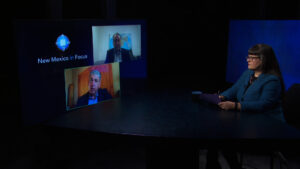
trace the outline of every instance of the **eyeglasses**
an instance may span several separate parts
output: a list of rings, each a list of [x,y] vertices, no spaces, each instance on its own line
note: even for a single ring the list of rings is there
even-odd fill
[[[246,60],[250,59],[248,60],[252,61],[256,59],[260,59],[260,57],[258,56],[252,57],[247,56],[246,58],[245,56]]]

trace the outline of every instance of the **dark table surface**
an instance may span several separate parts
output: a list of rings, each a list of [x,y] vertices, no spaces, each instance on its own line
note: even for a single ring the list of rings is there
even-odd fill
[[[130,89],[122,90],[121,97],[82,108],[76,109],[62,115],[55,119],[45,123],[46,126],[50,126],[106,133],[129,135],[150,136],[155,137],[178,138],[215,139],[300,139],[300,131],[294,127],[261,113],[252,113],[228,111],[224,111],[215,106],[202,102],[198,102],[192,99],[192,90],[178,87],[173,87],[153,88],[144,86],[142,84]]]

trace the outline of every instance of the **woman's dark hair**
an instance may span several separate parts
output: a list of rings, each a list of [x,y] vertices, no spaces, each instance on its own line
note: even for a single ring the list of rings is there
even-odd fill
[[[256,44],[248,50],[248,54],[252,55],[256,55],[260,57],[262,61],[262,65],[261,68],[263,73],[266,74],[272,74],[278,76],[281,82],[282,92],[282,96],[283,96],[285,89],[282,75],[280,69],[279,65],[274,52],[271,46],[264,44]]]

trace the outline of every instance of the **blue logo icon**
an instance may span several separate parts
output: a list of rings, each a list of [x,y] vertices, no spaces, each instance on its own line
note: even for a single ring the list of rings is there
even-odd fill
[[[62,51],[64,51],[69,47],[70,43],[69,39],[68,38],[68,37],[63,34],[62,34],[57,38],[56,43],[56,44],[59,50],[60,49]]]

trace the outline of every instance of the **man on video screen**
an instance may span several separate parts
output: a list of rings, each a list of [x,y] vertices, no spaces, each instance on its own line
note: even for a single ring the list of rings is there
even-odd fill
[[[126,50],[128,49],[121,48],[121,35],[119,33],[115,33],[113,36],[113,46],[115,47],[107,51],[107,53],[105,63],[118,62],[130,61],[132,59],[133,55],[131,50]]]
[[[76,107],[77,106],[81,106],[95,104],[99,102],[105,100],[110,99],[113,97],[108,93],[107,89],[102,89],[100,88],[101,84],[101,75],[99,71],[98,70],[94,70],[90,72],[90,73],[88,85],[89,87],[89,91],[78,99]]]

